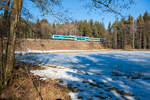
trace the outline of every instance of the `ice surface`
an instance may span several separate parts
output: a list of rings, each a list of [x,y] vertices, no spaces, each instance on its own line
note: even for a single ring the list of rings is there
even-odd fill
[[[63,85],[67,85],[71,90],[74,90],[70,94],[73,100],[81,99],[82,100],[92,99],[93,100],[102,100],[100,99],[115,100],[117,99],[122,100],[127,100],[125,99],[132,100],[150,100],[150,51],[103,51],[99,52],[69,53],[49,54],[45,54],[23,55],[16,55],[16,58],[20,59],[25,62],[28,63],[40,64],[47,68],[43,70],[32,70],[31,72],[44,78],[60,79],[64,82],[60,83]],[[50,67],[50,64],[58,66],[59,67]]]

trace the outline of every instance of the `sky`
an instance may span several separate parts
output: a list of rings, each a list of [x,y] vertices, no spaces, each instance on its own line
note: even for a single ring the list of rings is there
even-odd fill
[[[62,4],[63,8],[57,9],[54,10],[54,12],[58,10],[63,11],[63,10],[67,10],[67,13],[64,14],[66,15],[73,20],[88,20],[93,19],[95,21],[103,22],[105,26],[106,29],[107,27],[109,22],[113,23],[115,20],[119,18],[119,16],[115,16],[117,15],[111,13],[95,12],[90,11],[85,8],[84,5],[85,2],[83,2],[80,0],[62,0]],[[145,11],[148,11],[150,14],[150,0],[134,0],[135,3],[132,6],[131,4],[131,8],[127,10],[125,10],[122,12],[121,13],[125,16],[132,15],[135,19],[141,14],[143,15]],[[46,18],[50,23],[52,23],[56,20],[55,19],[54,17],[49,15],[45,16],[39,16],[41,15],[38,10],[33,7],[30,4],[31,13],[33,13],[34,17],[34,19],[31,19],[34,21],[38,19]]]

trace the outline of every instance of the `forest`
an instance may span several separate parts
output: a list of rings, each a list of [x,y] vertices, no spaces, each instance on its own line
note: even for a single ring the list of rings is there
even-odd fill
[[[145,15],[139,15],[137,19],[134,19],[132,15],[131,17],[129,14],[128,18],[121,18],[120,20],[116,20],[113,24],[109,23],[107,30],[104,25],[105,23],[97,21],[93,21],[92,19],[88,21],[86,20],[74,21],[70,22],[66,22],[62,24],[58,23],[50,23],[45,19],[40,20],[38,19],[35,23],[25,20],[22,18],[18,25],[17,36],[18,39],[26,38],[41,39],[50,39],[50,36],[53,34],[68,35],[75,35],[92,37],[99,38],[107,38],[107,41],[103,44],[107,47],[105,48],[120,49],[150,49],[150,15],[147,11],[143,14]],[[1,24],[1,28],[3,32],[6,32],[6,27]],[[2,17],[1,19],[1,23],[2,23]]]

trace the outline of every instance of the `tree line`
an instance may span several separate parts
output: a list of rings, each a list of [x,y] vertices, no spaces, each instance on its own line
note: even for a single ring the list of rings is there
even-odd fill
[[[150,14],[146,11],[143,16],[141,15],[139,15],[137,19],[134,19],[133,16],[129,16],[127,20],[124,18],[120,19],[122,20],[116,20],[111,26],[111,23],[109,23],[106,35],[107,40],[106,45],[108,48],[121,49],[131,48],[134,49],[150,49]]]
[[[62,23],[64,24],[54,23],[52,24],[47,21],[47,19],[37,20],[36,23],[30,22],[26,20],[23,19],[22,18],[18,24],[17,37],[18,39],[25,38],[42,39],[49,39],[52,34],[68,35],[72,35],[85,36],[92,37],[103,38],[105,36],[106,30],[103,23],[97,21],[93,21],[92,19],[88,21],[86,20],[68,22]],[[5,28],[2,28],[2,31],[5,32],[6,32]],[[2,23],[1,26],[2,27],[3,27]]]
[[[18,24],[18,29],[16,33],[17,35],[16,37],[20,39],[23,38],[43,39],[49,39],[52,34],[68,35],[72,35],[85,36],[99,38],[106,38],[107,40],[105,43],[106,48],[121,49],[131,48],[134,49],[149,49],[150,47],[150,16],[148,12],[146,11],[143,16],[141,15],[139,15],[137,19],[134,19],[133,16],[129,16],[127,19],[123,18],[119,19],[121,20],[116,20],[113,24],[109,23],[107,30],[106,28],[105,30],[104,23],[96,21],[93,21],[92,19],[88,21],[86,20],[74,21],[70,22],[66,22],[63,24],[54,23],[52,24],[47,21],[47,19],[37,20],[36,23],[35,23],[22,19],[22,17]],[[6,33],[7,27],[0,23],[1,30],[2,32]],[[0,17],[0,22],[2,23],[2,17]]]
[[[35,23],[27,21],[28,20],[21,19],[19,23],[18,22],[17,38],[24,38],[43,39],[49,39],[52,34],[68,35],[72,35],[85,36],[99,38],[106,38],[107,40],[104,45],[106,46],[106,48],[120,49],[124,49],[128,48],[133,49],[150,49],[150,14],[146,11],[143,16],[141,15],[139,15],[137,19],[134,19],[133,16],[128,16],[128,18],[121,18],[120,20],[116,20],[113,24],[109,23],[107,30],[106,28],[105,30],[104,23],[96,21],[93,21],[92,19],[88,21],[86,20],[74,21],[70,22],[66,22],[62,24],[54,23],[53,24],[49,23],[46,19],[38,20]],[[1,24],[0,25],[4,28],[0,28],[3,29],[0,31],[6,32],[6,27],[5,27]],[[1,23],[2,21],[2,18],[0,18]]]

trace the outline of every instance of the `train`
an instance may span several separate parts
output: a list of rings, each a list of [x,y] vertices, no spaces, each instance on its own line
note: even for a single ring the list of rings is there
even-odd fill
[[[71,40],[75,41],[76,40],[89,41],[99,42],[103,42],[106,41],[106,38],[94,38],[82,36],[73,36],[59,35],[51,35],[51,37],[50,38],[54,40]]]

